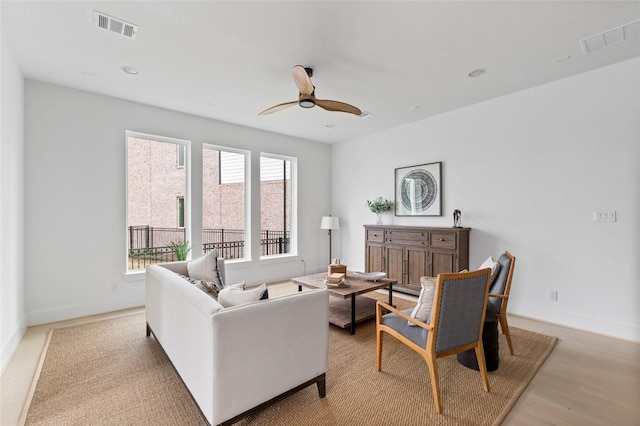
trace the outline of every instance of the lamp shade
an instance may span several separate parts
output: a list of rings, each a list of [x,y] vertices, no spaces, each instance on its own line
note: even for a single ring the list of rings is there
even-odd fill
[[[339,221],[339,217],[329,216],[323,216],[321,220],[321,223],[320,228],[322,229],[333,230],[340,229]]]

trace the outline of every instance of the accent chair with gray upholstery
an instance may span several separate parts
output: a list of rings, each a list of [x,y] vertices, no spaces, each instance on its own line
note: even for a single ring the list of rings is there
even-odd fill
[[[476,271],[459,273],[439,274],[437,278],[431,311],[426,322],[411,316],[412,309],[400,311],[381,301],[377,301],[376,314],[377,357],[377,370],[382,371],[383,333],[388,333],[421,355],[428,365],[436,413],[442,413],[440,398],[437,359],[474,348],[479,364],[482,383],[486,392],[490,391],[482,341],[482,331],[486,312],[488,291],[490,283],[490,269],[486,268]],[[382,315],[385,308],[389,313]]]
[[[497,315],[503,333],[506,337],[511,356],[514,352],[507,319],[507,307],[514,270],[516,257],[506,251],[499,257],[498,262],[501,266],[497,276],[489,289],[489,296],[487,306],[487,316],[492,315]]]

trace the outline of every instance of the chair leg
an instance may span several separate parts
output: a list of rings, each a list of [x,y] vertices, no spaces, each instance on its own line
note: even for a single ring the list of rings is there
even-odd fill
[[[381,371],[382,359],[383,336],[383,332],[380,330],[376,330],[377,350],[377,371],[379,372]]]
[[[440,399],[439,386],[439,379],[437,367],[437,359],[429,359],[425,357],[429,370],[431,382],[435,408],[437,413],[442,413],[442,408]]]
[[[490,389],[487,373],[485,356],[484,355],[484,350],[481,339],[475,348],[475,352],[480,372],[484,390],[489,393]]]
[[[506,316],[506,312],[505,314],[500,314],[499,317],[499,321],[502,331],[502,332],[505,336],[509,347],[510,353],[513,357],[514,353],[514,352],[508,324]]]

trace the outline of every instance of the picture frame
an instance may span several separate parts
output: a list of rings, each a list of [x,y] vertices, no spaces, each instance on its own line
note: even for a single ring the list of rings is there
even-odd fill
[[[426,164],[397,168],[395,170],[395,216],[442,216],[442,178],[441,174],[442,162],[435,162]]]

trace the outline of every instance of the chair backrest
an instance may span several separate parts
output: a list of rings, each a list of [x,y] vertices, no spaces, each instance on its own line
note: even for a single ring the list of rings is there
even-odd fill
[[[438,275],[432,312],[431,323],[434,327],[434,332],[429,334],[427,345],[434,345],[435,353],[447,352],[478,341],[481,337],[481,328],[485,315],[488,288],[490,283],[490,269],[486,268],[478,271],[450,274],[442,274]]]
[[[501,266],[498,275],[492,284],[489,290],[489,293],[509,296],[515,263],[515,257],[507,251],[506,252],[499,257],[498,262]],[[489,297],[489,304],[491,309],[496,311],[494,313],[498,313],[504,306],[505,310],[508,299]]]

